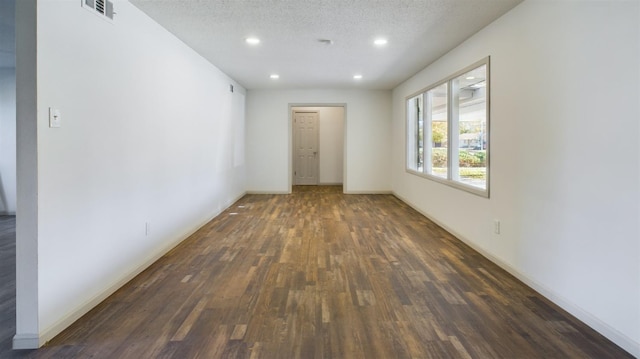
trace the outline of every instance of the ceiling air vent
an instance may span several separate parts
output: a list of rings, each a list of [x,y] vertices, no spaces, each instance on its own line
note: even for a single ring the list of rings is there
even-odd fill
[[[82,0],[82,5],[84,8],[89,10],[95,14],[107,20],[113,21],[114,16],[115,12],[114,11],[113,2],[108,0]]]

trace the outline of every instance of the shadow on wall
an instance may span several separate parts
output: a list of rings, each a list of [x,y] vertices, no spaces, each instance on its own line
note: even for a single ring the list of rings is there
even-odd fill
[[[2,175],[0,173],[0,214],[7,213],[9,212],[8,203],[7,204],[6,194],[4,190],[4,187],[2,179]]]

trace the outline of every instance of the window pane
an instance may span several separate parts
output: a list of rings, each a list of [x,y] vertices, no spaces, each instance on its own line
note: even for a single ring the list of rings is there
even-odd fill
[[[480,188],[486,189],[486,179],[487,161],[486,157],[487,143],[487,99],[486,76],[486,64],[468,72],[453,80],[458,82],[458,126],[459,130],[458,141],[458,167],[460,182]]]
[[[427,92],[430,104],[429,108],[430,128],[430,137],[431,159],[430,174],[447,179],[448,155],[447,150],[448,142],[447,133],[448,129],[447,120],[447,84],[445,83]]]
[[[446,78],[436,86],[427,87],[422,94],[407,99],[407,169],[414,173],[418,172],[426,174],[426,178],[438,177],[439,182],[485,197],[489,197],[489,171],[488,167],[489,147],[489,59],[488,57]]]
[[[407,100],[407,169],[416,170],[422,171],[422,145],[421,141],[422,135],[422,95],[417,96]]]
[[[416,140],[417,148],[416,146],[417,158],[416,169],[420,172],[424,172],[424,127],[423,104],[423,97],[424,96],[420,95],[415,98],[417,117],[417,133]]]

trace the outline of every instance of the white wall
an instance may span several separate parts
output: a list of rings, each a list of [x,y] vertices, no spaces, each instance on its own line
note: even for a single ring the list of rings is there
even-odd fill
[[[389,120],[391,112],[391,91],[353,90],[249,90],[247,97],[247,191],[256,192],[289,193],[291,186],[291,140],[290,105],[345,104],[345,171],[343,178],[344,190],[348,193],[369,193],[390,191],[390,178],[388,167],[390,156],[390,145]]]
[[[37,0],[21,0],[16,3],[16,47],[16,115],[17,179],[17,199],[16,240],[16,334],[13,340],[13,348],[18,349],[36,347],[40,345],[38,323],[39,312],[38,303],[38,191],[37,96]]]
[[[291,111],[314,111],[318,112],[319,120],[319,144],[318,148],[319,152],[319,185],[328,185],[343,184],[344,150],[344,107],[293,107]]]
[[[640,177],[639,173],[640,25],[638,2],[630,1],[526,1],[513,10],[404,83],[393,91],[393,134],[392,183],[395,193],[589,324],[636,356],[640,355]],[[405,172],[405,97],[488,55],[491,55],[491,198],[485,199]],[[501,235],[493,234],[493,219],[501,219]]]
[[[16,210],[16,77],[15,68],[0,68],[0,214],[15,214]]]
[[[74,1],[38,0],[37,5],[37,75],[37,146],[38,150],[37,245],[38,341],[42,344],[174,245],[244,194],[244,89],[126,1],[116,2],[117,21],[110,23],[89,12]],[[62,128],[48,128],[48,110],[51,106],[61,110]],[[31,327],[21,334],[19,324],[17,338],[33,333]],[[235,93],[229,92],[229,83],[234,85]]]

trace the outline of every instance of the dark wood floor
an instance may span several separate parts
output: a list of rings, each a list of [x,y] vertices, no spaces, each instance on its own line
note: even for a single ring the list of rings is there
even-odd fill
[[[391,195],[342,195],[340,187],[299,187],[290,195],[247,195],[38,351],[24,353],[27,357],[46,358],[632,358],[627,353],[545,299]]]
[[[6,216],[2,215],[0,218],[0,358],[8,358],[11,354],[12,337],[15,333],[15,269],[15,216]]]

